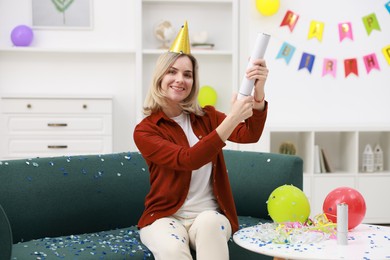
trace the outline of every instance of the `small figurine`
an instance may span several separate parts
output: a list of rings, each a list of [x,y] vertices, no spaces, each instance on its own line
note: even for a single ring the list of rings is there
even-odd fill
[[[362,164],[362,171],[365,172],[374,172],[374,154],[372,148],[370,144],[367,144],[364,149],[362,159],[363,157]]]
[[[374,149],[374,170],[377,171],[383,171],[383,151],[381,147],[377,144]]]

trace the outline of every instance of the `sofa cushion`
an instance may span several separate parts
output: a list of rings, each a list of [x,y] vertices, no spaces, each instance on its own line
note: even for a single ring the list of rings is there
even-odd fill
[[[37,259],[53,259],[51,258],[80,259],[84,260],[93,259],[108,259],[112,260],[119,259],[154,259],[153,255],[140,241],[139,232],[137,228],[133,227],[87,234],[66,236],[51,238],[43,238],[15,244],[13,248],[12,260]],[[238,259],[242,260],[257,259],[263,259],[257,254],[239,247],[231,240],[229,241],[230,253],[230,259]],[[260,222],[265,222],[268,220],[261,220],[257,218],[239,216],[240,228],[256,225]]]
[[[2,259],[7,260],[11,258],[12,246],[12,233],[10,225],[6,214],[4,210],[0,204],[0,259]]]
[[[121,229],[78,235],[74,235],[51,238],[44,238],[22,243],[18,243],[14,245],[12,259],[18,260],[31,259],[51,259],[55,258],[76,259],[108,259],[112,260],[119,259],[143,259],[152,257],[151,253],[144,245],[140,243],[139,233],[136,227],[130,227]]]

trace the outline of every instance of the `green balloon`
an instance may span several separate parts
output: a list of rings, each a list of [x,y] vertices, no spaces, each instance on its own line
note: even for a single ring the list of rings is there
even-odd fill
[[[296,187],[292,185],[284,185],[275,189],[270,195],[267,202],[267,206],[268,212],[273,221],[277,223],[292,222],[299,222],[303,223],[306,222],[310,214],[310,205],[308,200],[306,196],[303,191]]]
[[[208,105],[215,106],[217,99],[217,92],[210,86],[205,85],[200,88],[198,96],[198,101],[201,107],[204,107]]]

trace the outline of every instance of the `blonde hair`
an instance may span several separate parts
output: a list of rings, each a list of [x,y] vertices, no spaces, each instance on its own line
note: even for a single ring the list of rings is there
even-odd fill
[[[161,83],[163,78],[174,63],[179,57],[183,56],[187,56],[191,60],[193,67],[193,85],[189,96],[180,103],[181,108],[186,112],[190,113],[194,113],[197,115],[203,115],[204,113],[202,109],[199,104],[197,99],[199,91],[199,78],[198,65],[197,61],[195,57],[189,54],[176,53],[172,52],[168,52],[161,54],[157,61],[151,85],[149,88],[147,95],[144,102],[143,113],[147,116],[153,113],[163,109],[166,103],[165,100],[165,95],[161,87]]]

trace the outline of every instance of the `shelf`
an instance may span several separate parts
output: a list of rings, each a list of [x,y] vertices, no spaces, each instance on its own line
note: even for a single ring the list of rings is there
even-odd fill
[[[135,50],[131,49],[119,48],[98,48],[78,49],[56,48],[49,48],[29,47],[11,47],[7,48],[0,48],[0,54],[1,52],[6,53],[6,52],[15,53],[21,52],[42,53],[73,53],[80,54],[84,53],[103,54],[135,54]]]
[[[206,50],[196,49],[192,48],[190,52],[194,55],[214,55],[218,56],[219,55],[224,56],[228,56],[233,54],[232,51],[226,50],[214,50],[216,49],[210,50]],[[169,50],[159,49],[144,49],[142,52],[147,55],[159,55]]]
[[[324,199],[333,189],[340,187],[348,187],[356,189],[361,192],[366,201],[367,212],[363,223],[390,223],[390,206],[384,206],[377,202],[383,201],[383,193],[387,190],[390,185],[390,128],[387,126],[378,126],[368,127],[364,126],[362,127],[345,127],[341,128],[327,127],[314,127],[275,128],[269,129],[269,151],[279,153],[278,149],[281,143],[288,141],[295,144],[297,151],[297,155],[303,159],[304,163],[304,182],[303,190],[308,197],[312,208],[311,212],[312,216],[321,213]],[[380,144],[383,151],[384,165],[384,170],[380,172],[361,172],[362,156],[366,144],[370,144],[374,148],[375,144]],[[333,171],[329,173],[319,173],[315,171],[315,147],[318,146],[326,150],[326,156],[333,167]]]

